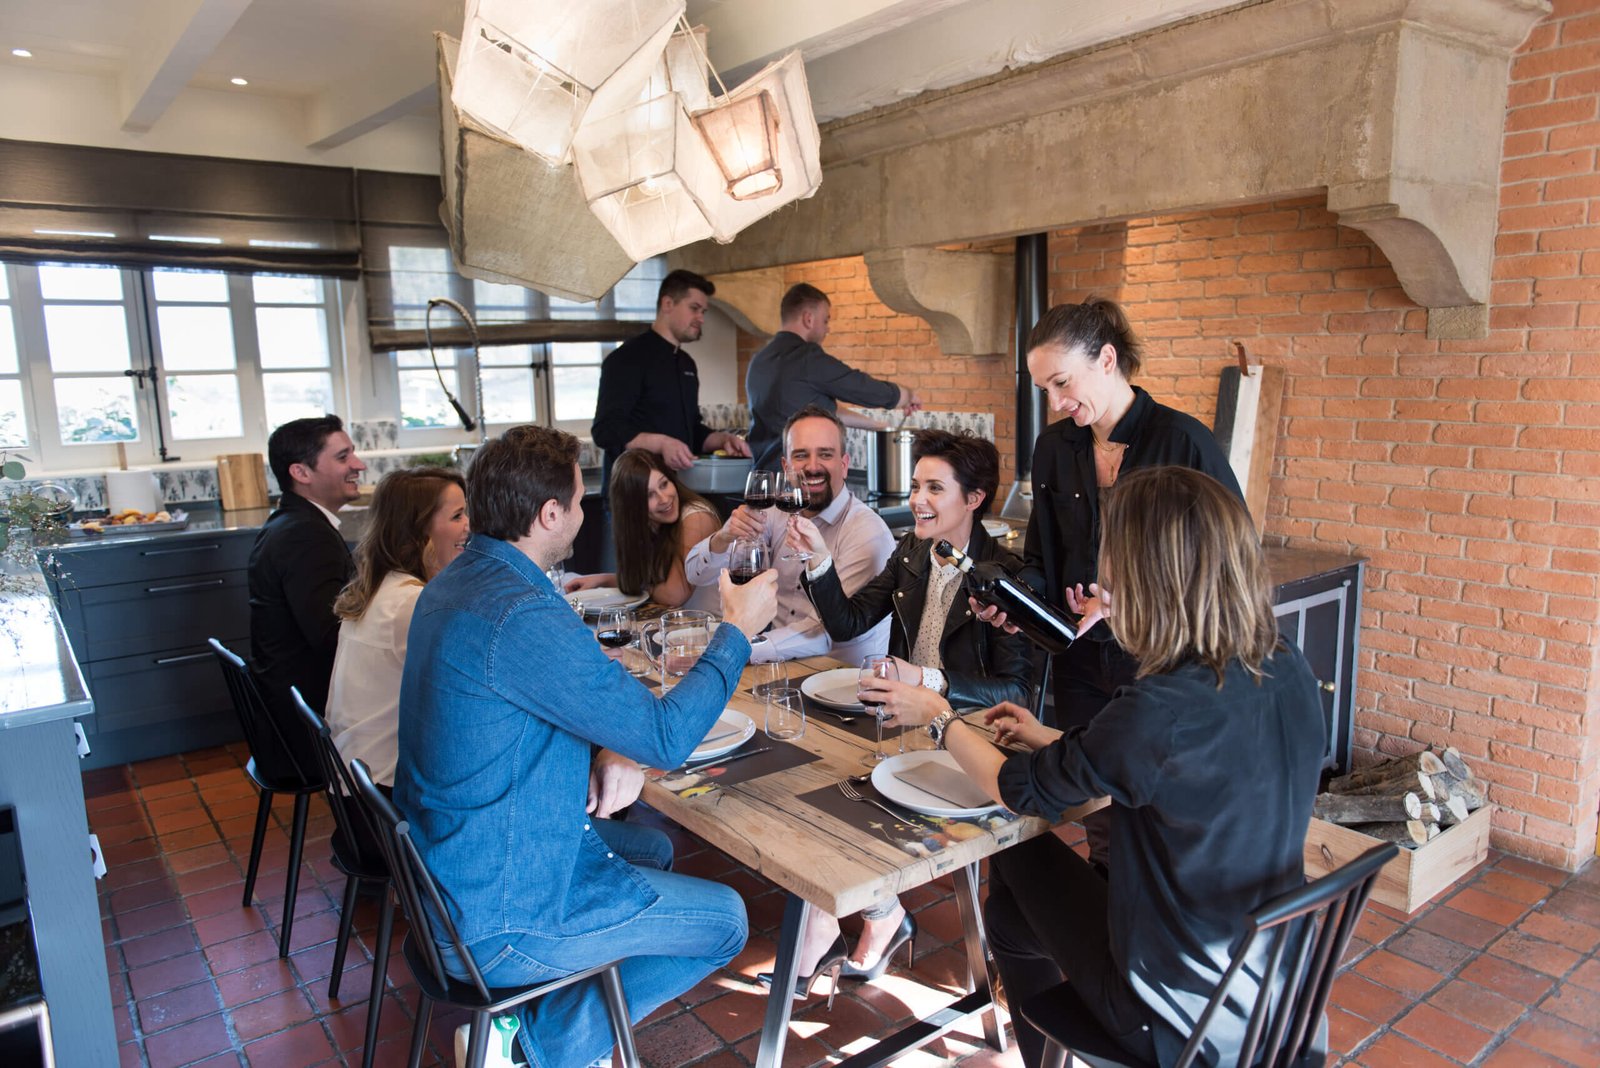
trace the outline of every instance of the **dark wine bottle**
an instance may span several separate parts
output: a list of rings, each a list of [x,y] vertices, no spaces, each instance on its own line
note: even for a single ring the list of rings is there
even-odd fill
[[[1008,622],[1016,626],[1032,641],[1051,654],[1063,653],[1077,637],[1077,632],[1064,616],[1027,585],[993,561],[977,562],[942,539],[936,546],[936,551],[954,564],[964,575],[968,592],[982,604],[995,606],[1005,613]]]

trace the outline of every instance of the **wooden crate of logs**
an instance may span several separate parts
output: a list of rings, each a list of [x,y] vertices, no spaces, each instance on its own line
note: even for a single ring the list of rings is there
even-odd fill
[[[1330,780],[1327,791],[1316,798],[1304,853],[1307,875],[1315,877],[1343,865],[1382,840],[1402,845],[1400,854],[1383,869],[1373,893],[1375,899],[1409,914],[1481,862],[1487,854],[1490,814],[1484,787],[1453,748],[1395,758]]]

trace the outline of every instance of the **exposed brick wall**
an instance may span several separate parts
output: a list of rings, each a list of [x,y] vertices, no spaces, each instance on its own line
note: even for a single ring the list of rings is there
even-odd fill
[[[1367,755],[1449,744],[1459,748],[1490,786],[1497,846],[1570,869],[1594,856],[1600,787],[1600,141],[1600,0],[1558,0],[1514,59],[1504,135],[1502,186],[1489,338],[1471,341],[1429,341],[1426,313],[1407,298],[1382,252],[1360,232],[1339,226],[1321,196],[1062,230],[1051,236],[1051,303],[1102,293],[1123,302],[1147,352],[1139,383],[1160,399],[1211,423],[1219,373],[1231,360],[1228,342],[1237,338],[1254,358],[1286,367],[1287,379],[1266,535],[1275,543],[1347,551],[1370,559],[1362,622],[1355,743]],[[860,259],[790,267],[787,281],[809,281],[834,295],[833,353],[874,374],[917,385],[937,407],[992,408],[1009,482],[1013,425],[1010,359],[943,357],[924,323],[886,308],[872,294]],[[741,372],[761,339],[740,338]]]
[[[920,394],[926,407],[939,410],[993,412],[1002,465],[999,497],[1002,502],[1014,476],[1012,450],[1015,437],[1014,360],[1009,354],[985,356],[945,356],[928,324],[918,317],[899,313],[881,302],[871,288],[865,263],[859,256],[790,266],[785,269],[785,286],[807,281],[831,296],[831,327],[824,346],[835,357],[876,377],[912,387]],[[740,399],[744,401],[743,379],[751,357],[767,341],[740,329],[737,342]]]

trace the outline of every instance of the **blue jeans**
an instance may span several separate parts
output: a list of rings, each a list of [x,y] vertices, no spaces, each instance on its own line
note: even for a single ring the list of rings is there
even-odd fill
[[[672,849],[669,837],[657,830],[609,820],[594,820],[595,830],[614,853],[634,864],[660,898],[633,919],[582,938],[553,939],[524,933],[497,940],[502,948],[488,956],[489,938],[473,947],[489,986],[516,986],[546,981],[612,960],[621,960],[620,972],[632,1019],[635,1024],[663,1003],[687,991],[707,975],[730,962],[745,945],[747,926],[743,900],[730,887],[670,872]],[[521,1009],[520,1040],[532,1068],[582,1068],[608,1052],[615,1045],[599,977],[557,991]]]

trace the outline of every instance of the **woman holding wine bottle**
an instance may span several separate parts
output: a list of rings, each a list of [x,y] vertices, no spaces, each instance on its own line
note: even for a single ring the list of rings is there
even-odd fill
[[[985,716],[1001,740],[1029,751],[1007,755],[982,732],[947,710],[929,720],[919,709],[900,714],[899,723],[927,725],[928,733],[988,795],[1015,812],[1054,820],[1067,808],[1107,795],[1112,837],[1109,872],[1098,871],[1052,834],[1038,836],[992,856],[984,925],[1013,1008],[1067,978],[1083,1004],[1139,1064],[1175,1061],[1224,971],[1249,909],[1303,882],[1302,848],[1322,763],[1326,735],[1317,682],[1298,650],[1281,640],[1273,617],[1268,573],[1252,519],[1233,489],[1192,468],[1165,466],[1128,472],[1107,497],[1097,573],[1113,594],[1104,622],[1137,665],[1133,679],[1088,723],[1056,731],[1014,703],[992,707]],[[1210,1024],[1201,1057],[1208,1064],[1236,1061],[1264,959],[1252,959]],[[1028,1068],[1041,1064],[1043,1037],[1014,1012],[1018,1044]],[[1240,754],[1248,753],[1249,772],[1241,773]]]
[[[789,544],[812,555],[802,581],[831,639],[844,642],[868,630],[887,617],[891,620],[888,674],[862,686],[863,699],[881,703],[885,717],[919,708],[928,716],[948,706],[988,706],[1006,702],[1028,703],[1033,672],[1029,642],[1023,637],[982,625],[971,611],[960,570],[934,548],[944,541],[978,561],[995,562],[1014,572],[1022,562],[987,534],[981,524],[998,487],[999,455],[992,441],[928,428],[917,433],[912,450],[914,466],[909,501],[916,526],[898,541],[885,568],[853,595],[846,595],[832,566],[827,547],[813,523],[798,516],[791,525]],[[898,945],[914,937],[915,921],[894,899],[878,909],[865,911],[863,933],[842,973],[847,978],[877,978]],[[818,916],[818,933],[807,937],[820,942],[838,921]]]
[[[609,491],[617,571],[576,577],[566,583],[567,592],[612,585],[629,595],[648,594],[654,603],[717,612],[721,604],[716,585],[697,587],[689,583],[684,572],[684,560],[690,548],[717,530],[721,523],[712,505],[693,491],[682,486],[657,453],[633,448],[620,455],[611,471]]]
[[[342,759],[365,759],[379,785],[391,785],[397,760],[399,691],[412,612],[425,583],[461,553],[469,534],[462,474],[450,468],[418,467],[388,472],[376,486],[367,529],[354,553],[356,573],[332,606],[341,623],[327,706],[327,722]]]

